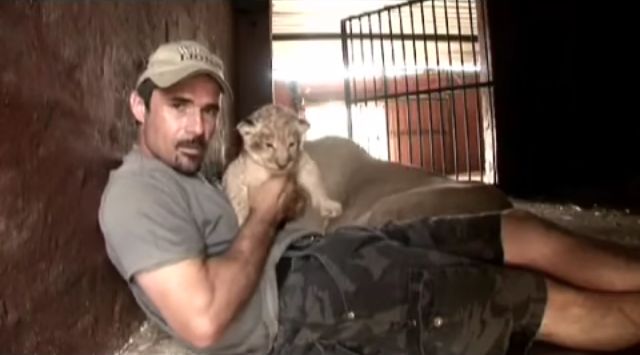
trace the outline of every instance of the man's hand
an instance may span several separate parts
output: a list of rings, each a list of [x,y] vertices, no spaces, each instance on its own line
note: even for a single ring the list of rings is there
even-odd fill
[[[291,217],[292,206],[298,205],[301,197],[299,188],[294,180],[294,178],[288,175],[272,177],[257,187],[249,191],[249,195],[250,213],[256,218],[272,225],[277,225],[286,219]]]

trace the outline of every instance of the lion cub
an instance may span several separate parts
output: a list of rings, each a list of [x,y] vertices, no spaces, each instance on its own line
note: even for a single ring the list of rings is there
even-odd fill
[[[249,188],[259,185],[275,174],[294,174],[298,183],[307,193],[310,198],[311,205],[319,210],[320,214],[327,219],[335,217],[342,213],[342,204],[329,198],[322,182],[320,172],[316,164],[303,149],[304,135],[310,126],[308,122],[298,118],[292,110],[278,105],[266,105],[255,111],[248,117],[238,124],[237,128],[243,140],[243,148],[240,154],[228,167],[223,177],[222,183],[225,191],[235,209],[240,225],[244,222],[249,212],[249,205],[248,194]]]

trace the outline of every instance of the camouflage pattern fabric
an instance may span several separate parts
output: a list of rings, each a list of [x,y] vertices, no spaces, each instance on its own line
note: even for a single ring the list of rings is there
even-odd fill
[[[427,218],[401,225],[388,225],[378,230],[351,227],[340,229],[327,236],[310,236],[290,248],[286,255],[287,274],[280,291],[280,329],[272,355],[445,355],[454,354],[477,355],[526,354],[540,325],[546,302],[546,286],[542,276],[520,270],[507,268],[502,265],[503,256],[500,241],[500,215],[496,213],[441,218]]]

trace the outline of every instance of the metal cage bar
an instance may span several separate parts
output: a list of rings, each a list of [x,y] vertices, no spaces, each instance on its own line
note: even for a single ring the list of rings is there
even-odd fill
[[[480,18],[486,14],[484,0],[419,0],[382,8],[346,18],[341,23],[341,35],[345,71],[345,100],[349,117],[349,133],[371,127],[359,127],[351,118],[354,113],[366,122],[366,108],[380,109],[385,119],[387,159],[403,164],[417,166],[436,174],[449,175],[458,180],[478,180],[495,184],[497,178],[494,121],[493,83],[490,62],[487,20]]]

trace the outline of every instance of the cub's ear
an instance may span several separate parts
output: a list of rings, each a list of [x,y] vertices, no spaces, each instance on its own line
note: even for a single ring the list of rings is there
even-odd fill
[[[252,135],[256,130],[256,125],[254,121],[250,120],[242,120],[236,127],[242,137],[247,137]]]
[[[307,131],[310,127],[310,123],[306,120],[302,119],[298,119],[297,121],[298,127],[298,131],[302,134],[306,133]]]

